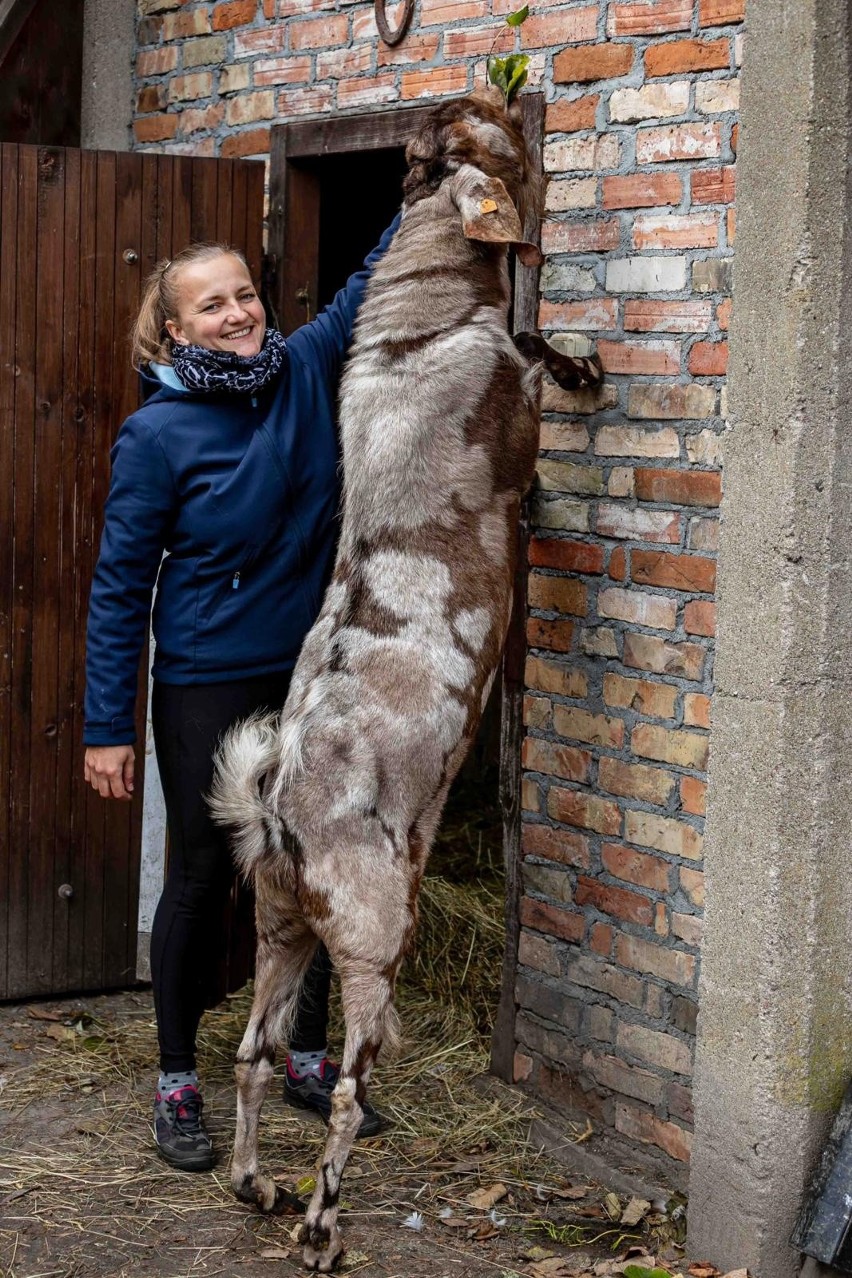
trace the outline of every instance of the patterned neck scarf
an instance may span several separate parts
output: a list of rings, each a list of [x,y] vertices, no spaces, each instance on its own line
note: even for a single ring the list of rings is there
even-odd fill
[[[267,328],[261,349],[256,355],[244,357],[229,351],[212,350],[196,345],[174,344],[172,350],[172,368],[183,386],[194,392],[228,392],[253,394],[269,383],[280,371],[283,365],[286,351],[285,339],[276,329]]]

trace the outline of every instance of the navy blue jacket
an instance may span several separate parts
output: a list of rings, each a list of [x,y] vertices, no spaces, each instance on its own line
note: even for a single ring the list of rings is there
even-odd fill
[[[334,556],[340,495],[336,400],[339,376],[371,268],[388,246],[399,220],[327,309],[287,339],[287,358],[280,378],[253,397],[241,394],[197,394],[162,386],[122,425],[111,455],[112,473],[99,558],[93,580],[88,622],[84,742],[90,746],[133,743],[138,664],[148,628],[153,588],[157,584],[153,621],[155,643],[154,678],[169,684],[203,684],[245,678],[291,668],[319,609]]]

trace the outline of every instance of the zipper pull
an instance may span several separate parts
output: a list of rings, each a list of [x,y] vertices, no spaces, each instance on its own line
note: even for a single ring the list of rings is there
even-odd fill
[[[257,408],[258,402],[256,394],[251,394],[251,404],[253,408]]]
[[[238,590],[240,585],[240,572],[239,570],[235,572],[232,581],[232,590]]]

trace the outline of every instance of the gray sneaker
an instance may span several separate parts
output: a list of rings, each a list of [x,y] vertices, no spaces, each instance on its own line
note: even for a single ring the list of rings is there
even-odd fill
[[[195,1087],[187,1086],[166,1096],[157,1092],[153,1108],[154,1132],[159,1154],[169,1164],[180,1169],[192,1171],[204,1171],[213,1168],[215,1160],[211,1139],[204,1126],[202,1118],[203,1098]]]
[[[339,1076],[339,1067],[327,1059],[322,1062],[320,1075],[309,1073],[304,1076],[296,1075],[287,1060],[283,1093],[285,1102],[295,1107],[315,1111],[328,1124],[331,1112],[331,1096]],[[378,1112],[365,1100],[363,1104],[363,1117],[356,1138],[374,1136],[380,1132],[386,1124]]]

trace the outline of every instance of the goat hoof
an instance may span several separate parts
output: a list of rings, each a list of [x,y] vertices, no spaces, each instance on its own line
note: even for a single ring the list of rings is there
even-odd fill
[[[263,1214],[281,1215],[285,1214],[298,1215],[304,1214],[306,1208],[302,1200],[276,1184],[269,1177],[257,1174],[246,1174],[241,1180],[232,1182],[234,1193],[239,1200],[254,1206]]]
[[[303,1261],[306,1267],[313,1272],[330,1273],[335,1270],[341,1259],[344,1251],[340,1231],[334,1226],[329,1227],[318,1224],[311,1225],[305,1224],[299,1234],[299,1241],[303,1246]]]

